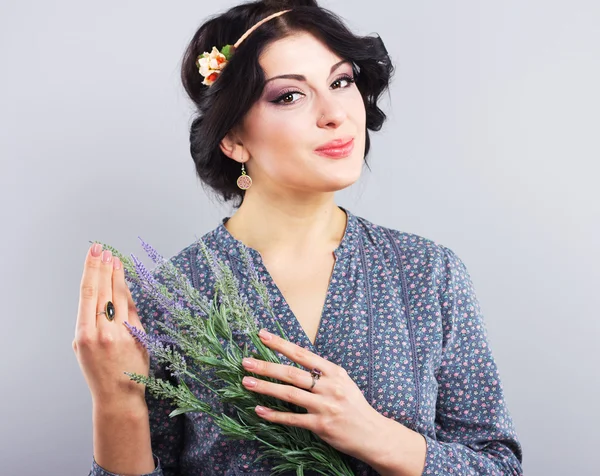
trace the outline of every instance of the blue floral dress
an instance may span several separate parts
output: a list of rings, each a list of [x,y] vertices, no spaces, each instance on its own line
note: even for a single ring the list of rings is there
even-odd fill
[[[424,475],[522,475],[522,450],[504,397],[502,385],[472,281],[464,263],[451,249],[421,236],[376,225],[340,206],[348,216],[345,234],[334,254],[336,258],[314,346],[309,339],[268,272],[258,251],[248,248],[254,267],[267,286],[276,318],[292,341],[344,368],[362,391],[368,402],[380,413],[423,435],[427,444]],[[172,418],[167,415],[175,408],[170,401],[156,399],[147,392],[152,447],[156,468],[149,476],[267,475],[276,463],[268,458],[253,462],[261,451],[257,443],[226,439],[208,415],[196,413],[182,414]],[[202,237],[208,248],[233,269],[262,327],[276,332],[277,328],[272,316],[261,306],[259,297],[249,282],[249,273],[240,250],[243,245],[225,229],[226,217],[217,227]],[[210,299],[213,294],[214,278],[196,240],[169,260],[188,277],[193,286]],[[164,316],[136,283],[129,286],[144,327],[148,333],[164,333],[155,323]],[[363,461],[348,457],[355,475],[374,475],[379,474]],[[207,389],[190,384],[196,395],[226,412]],[[173,376],[151,358],[151,373],[166,379]],[[92,460],[91,476],[115,476]],[[292,364],[285,356],[281,356],[283,363]]]

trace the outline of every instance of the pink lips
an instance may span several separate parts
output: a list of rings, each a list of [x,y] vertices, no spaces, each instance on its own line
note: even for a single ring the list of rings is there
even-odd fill
[[[332,158],[340,158],[348,156],[352,151],[354,147],[354,138],[350,138],[350,140],[346,139],[340,139],[332,141],[319,148],[315,149],[316,154]]]

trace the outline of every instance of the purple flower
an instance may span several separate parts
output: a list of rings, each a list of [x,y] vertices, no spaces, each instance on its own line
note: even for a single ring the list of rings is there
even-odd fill
[[[138,236],[138,238],[141,242],[141,245],[146,252],[147,254],[154,263],[163,263],[165,260],[152,246],[142,240],[142,238]]]
[[[221,280],[223,278],[223,274],[218,262],[218,259],[214,250],[208,249],[209,253],[212,259],[212,264],[211,266],[214,272],[217,279],[217,280]]]
[[[151,354],[156,355],[164,354],[168,349],[167,345],[171,343],[171,338],[168,336],[152,334],[147,334],[147,338],[146,340],[147,344],[147,348]]]
[[[221,281],[223,277],[223,274],[220,268],[218,263],[218,259],[215,252],[207,247],[206,243],[200,238],[198,241],[207,262],[214,274],[217,282]]]
[[[180,354],[180,364],[178,365],[174,364],[170,364],[167,368],[171,373],[174,377],[179,378],[184,374],[182,370],[178,370],[177,366],[178,367],[180,366],[184,369],[186,368],[187,364],[187,363],[183,355]]]
[[[175,339],[168,335],[161,335],[156,337],[156,339],[160,341],[164,344],[167,344],[178,345],[177,341]]]
[[[135,269],[139,277],[143,284],[147,284],[146,288],[151,288],[156,286],[156,282],[154,278],[151,273],[135,255],[132,252],[131,255],[132,259],[135,265]]]
[[[251,279],[255,280],[259,280],[258,274],[254,265],[253,260],[249,253],[248,249],[244,246],[242,249],[242,255],[246,264],[250,271]]]
[[[130,273],[129,269],[124,267],[123,269],[124,271],[125,279],[130,282],[135,282],[135,279],[131,272]]]
[[[164,309],[168,311],[172,308],[180,311],[184,307],[180,299],[176,299],[170,300],[160,291],[161,285],[152,274],[132,252],[131,256],[134,263],[136,271],[141,282],[142,288],[150,292]]]
[[[131,325],[127,322],[124,322],[124,324],[128,329],[131,335],[147,349],[150,350],[150,343],[148,335],[142,330],[136,327]]]

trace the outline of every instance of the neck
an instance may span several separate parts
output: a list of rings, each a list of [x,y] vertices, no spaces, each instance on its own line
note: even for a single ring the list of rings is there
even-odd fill
[[[262,200],[254,194],[247,194],[241,206],[225,225],[232,236],[251,248],[257,250],[263,257],[270,256],[309,256],[322,251],[332,252],[339,246],[346,228],[346,213],[336,205],[332,194],[322,194],[320,198],[313,201],[306,201],[291,203],[280,200]]]

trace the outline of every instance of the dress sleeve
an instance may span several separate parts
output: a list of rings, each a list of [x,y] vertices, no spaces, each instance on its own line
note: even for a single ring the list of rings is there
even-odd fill
[[[108,471],[98,465],[94,457],[92,465],[92,468],[88,476],[121,476],[121,475],[114,473]],[[155,470],[151,473],[147,473],[139,476],[164,476],[165,473],[162,470],[160,466],[160,462],[155,454],[153,454],[155,466]]]
[[[504,393],[498,370],[491,350],[483,317],[470,275],[461,259],[449,248],[439,245],[443,251],[443,268],[438,287],[438,295],[442,318],[443,336],[441,365],[436,374],[438,385],[435,424],[435,439],[423,434],[427,444],[426,460],[423,475],[445,475],[451,472],[455,475],[503,475],[522,475],[522,449],[504,398]]]
[[[148,407],[152,450],[155,463],[155,468],[153,472],[140,476],[179,476],[179,457],[183,447],[184,421],[185,416],[181,414],[172,418],[168,416],[174,408],[174,404],[168,399],[159,399],[152,395],[146,388],[145,399]],[[140,320],[147,334],[163,334],[164,332],[157,324],[157,319],[161,319],[161,311],[157,309],[152,298],[136,283],[129,283],[128,286],[137,309]],[[150,354],[150,375],[169,381],[177,386],[177,380],[173,378],[166,368],[166,364],[159,363]],[[120,476],[107,471],[99,466],[94,458],[91,471],[88,476]],[[159,275],[154,275],[158,282],[164,282]]]

